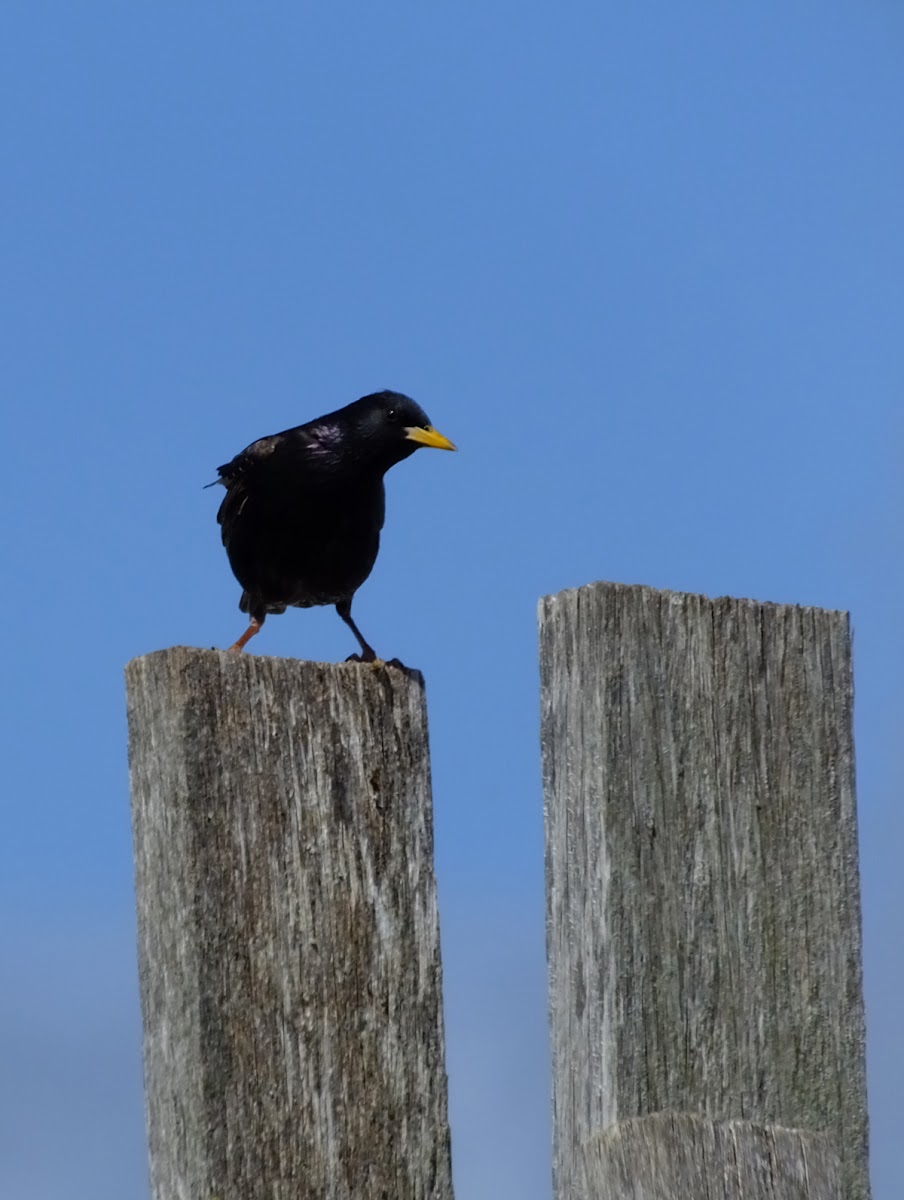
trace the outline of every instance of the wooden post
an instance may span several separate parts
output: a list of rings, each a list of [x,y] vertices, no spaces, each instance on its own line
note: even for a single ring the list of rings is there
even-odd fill
[[[821,1200],[841,1200],[840,1163],[826,1135],[752,1124],[744,1121],[717,1122],[698,1115],[665,1113],[618,1123],[588,1141],[582,1154],[583,1194],[613,1200]]]
[[[596,584],[541,600],[542,743],[546,822],[547,926],[553,1063],[555,1200],[583,1200],[577,1162],[588,1139],[624,1120],[666,1111],[702,1113],[717,1121],[738,1118],[825,1134],[841,1159],[844,1200],[869,1197],[859,897],[852,732],[852,681],[848,619],[843,613],[664,592],[612,584]]]
[[[426,717],[422,679],[417,674],[359,665],[329,665],[176,647],[135,660],[127,667],[127,680],[141,992],[152,1193],[154,1200],[452,1200]]]

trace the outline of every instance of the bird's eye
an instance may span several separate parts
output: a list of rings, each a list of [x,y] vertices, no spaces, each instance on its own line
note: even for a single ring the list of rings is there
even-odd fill
[[[386,413],[387,420],[394,423],[399,419],[399,412],[395,409],[389,409]]]

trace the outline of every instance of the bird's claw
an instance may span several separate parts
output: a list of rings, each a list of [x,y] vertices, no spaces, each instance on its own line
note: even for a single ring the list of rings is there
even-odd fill
[[[376,670],[382,667],[389,667],[405,671],[408,669],[400,659],[396,658],[389,660],[382,660],[375,653],[373,657],[366,657],[360,654],[352,654],[346,658],[345,663],[357,663],[369,665]]]

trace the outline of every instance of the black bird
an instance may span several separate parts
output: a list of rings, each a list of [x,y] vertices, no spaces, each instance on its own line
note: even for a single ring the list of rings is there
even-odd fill
[[[410,398],[397,392],[383,391],[362,398],[326,416],[252,443],[230,462],[218,468],[219,480],[227,489],[217,516],[230,565],[243,590],[239,608],[250,615],[250,625],[230,649],[239,653],[262,626],[267,614],[282,614],[288,606],[307,607],[333,604],[362,647],[358,661],[375,661],[377,656],[351,618],[352,597],[373,569],[385,512],[384,474],[421,446],[452,450],[456,447],[431,425],[424,411]]]

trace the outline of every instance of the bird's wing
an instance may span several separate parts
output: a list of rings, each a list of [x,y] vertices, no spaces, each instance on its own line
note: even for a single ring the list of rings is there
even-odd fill
[[[218,480],[226,489],[226,494],[221,503],[217,515],[217,519],[222,528],[223,543],[228,541],[233,524],[241,514],[248,497],[248,488],[259,468],[278,451],[284,440],[284,435],[279,434],[262,438],[251,444],[229,462],[218,467]]]
[[[248,497],[247,482],[238,476],[230,482],[223,480],[227,488],[226,494],[223,498],[217,513],[217,520],[221,527],[222,542],[227,545],[235,522],[240,516]]]
[[[321,475],[330,476],[324,469],[330,461],[330,446],[325,454],[319,431],[312,426],[301,426],[254,441],[230,461],[218,467],[218,480],[227,490],[216,516],[222,528],[223,542],[227,543],[234,524],[240,516],[251,492],[259,496],[262,487],[265,494],[282,487],[289,478],[296,490],[302,482],[316,489]]]
[[[279,434],[259,439],[248,446],[229,462],[218,467],[219,481],[229,488],[233,482],[254,473],[256,467],[274,455],[285,444],[286,434]]]

